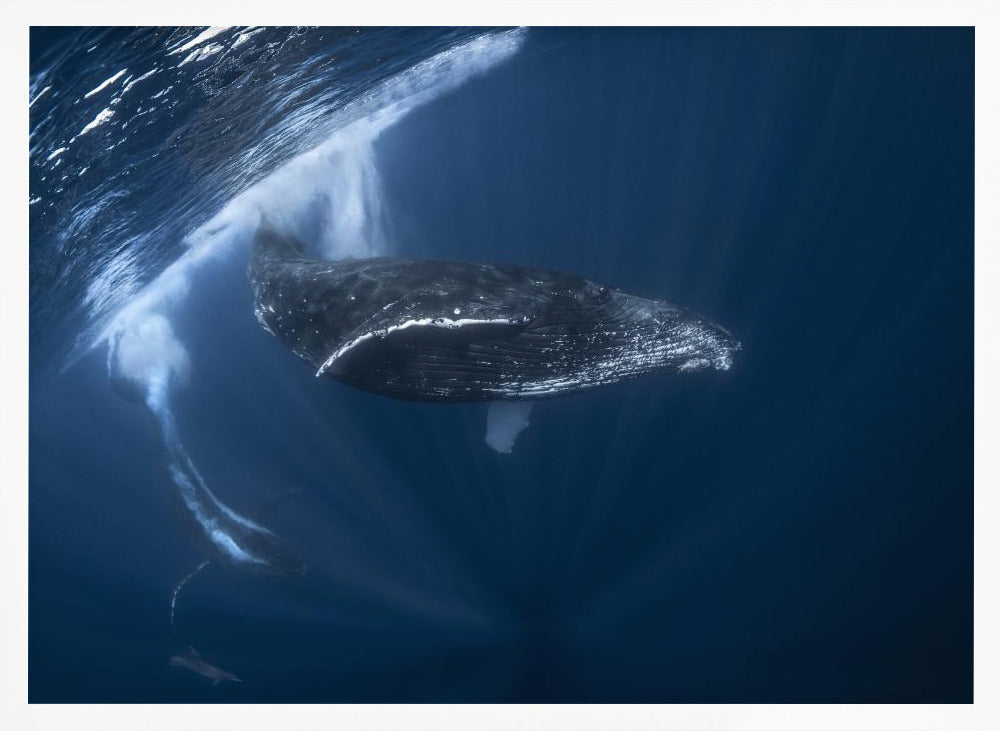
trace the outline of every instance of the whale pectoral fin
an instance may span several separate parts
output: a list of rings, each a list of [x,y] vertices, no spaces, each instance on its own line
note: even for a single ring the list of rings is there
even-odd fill
[[[487,414],[487,425],[485,438],[486,444],[499,453],[504,454],[511,454],[516,440],[520,433],[528,427],[530,413],[533,407],[533,402],[521,401],[495,401],[490,404]]]

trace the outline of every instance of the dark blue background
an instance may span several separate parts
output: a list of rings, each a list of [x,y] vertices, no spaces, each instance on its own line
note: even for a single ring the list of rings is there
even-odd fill
[[[973,31],[969,29],[539,29],[511,61],[414,113],[376,143],[395,250],[412,255],[550,266],[679,303],[720,321],[745,345],[731,372],[653,378],[538,405],[512,456],[494,454],[483,442],[485,408],[397,403],[320,380],[254,323],[241,253],[205,271],[175,325],[191,352],[196,375],[175,403],[181,434],[210,485],[227,501],[248,512],[291,487],[302,491],[261,518],[297,547],[311,567],[303,580],[273,580],[212,567],[187,587],[178,612],[182,633],[208,657],[246,681],[213,688],[165,663],[177,648],[167,621],[171,588],[200,558],[172,502],[152,421],[140,408],[113,396],[98,352],[62,375],[40,374],[31,383],[30,608],[31,701],[972,702],[973,632]]]

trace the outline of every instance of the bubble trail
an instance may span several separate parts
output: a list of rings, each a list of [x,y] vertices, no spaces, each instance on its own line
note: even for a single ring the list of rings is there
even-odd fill
[[[173,591],[170,608],[170,623],[173,634],[179,639],[179,636],[176,625],[176,607],[179,595],[184,586],[210,564],[211,560],[205,560],[180,580]]]

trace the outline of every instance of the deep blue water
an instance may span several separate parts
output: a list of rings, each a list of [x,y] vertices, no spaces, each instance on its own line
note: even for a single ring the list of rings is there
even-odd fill
[[[357,118],[366,131],[380,106],[421,85],[384,93],[406,69],[479,36],[484,30],[265,30],[235,45],[237,30],[206,40],[225,48],[176,68],[189,52],[165,53],[201,31],[39,30],[32,33],[32,97],[51,86],[31,107],[32,377],[30,387],[30,699],[34,702],[381,702],[404,701],[641,702],[972,702],[973,641],[973,181],[974,34],[971,29],[714,29],[529,29],[514,51],[468,79],[430,78],[427,93],[323,176],[309,169],[267,188],[268,175]],[[224,234],[196,234],[234,196],[263,180],[262,200],[320,238],[329,237],[340,190],[360,191],[367,228],[350,244],[414,256],[548,266],[681,304],[726,325],[744,344],[731,371],[655,377],[539,404],[512,455],[497,455],[484,444],[485,406],[398,403],[321,379],[259,328],[252,315],[244,234],[236,230],[169,308],[170,322],[191,358],[191,377],[172,404],[186,448],[217,495],[286,538],[310,565],[307,577],[275,579],[212,565],[185,588],[177,613],[182,642],[170,634],[169,605],[174,584],[204,558],[168,481],[155,424],[142,406],[120,399],[108,385],[105,345],[87,349],[114,314],[188,247]],[[245,681],[216,687],[166,663],[187,642]],[[163,70],[109,101],[156,60]],[[125,66],[130,71],[90,98],[83,95]],[[116,114],[80,136],[103,107]]]

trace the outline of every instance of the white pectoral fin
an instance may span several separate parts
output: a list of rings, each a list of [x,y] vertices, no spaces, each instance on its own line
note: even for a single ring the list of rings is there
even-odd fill
[[[530,424],[529,418],[534,402],[518,401],[497,401],[490,404],[487,414],[487,426],[485,438],[487,445],[499,453],[504,454],[511,454],[518,435]]]

